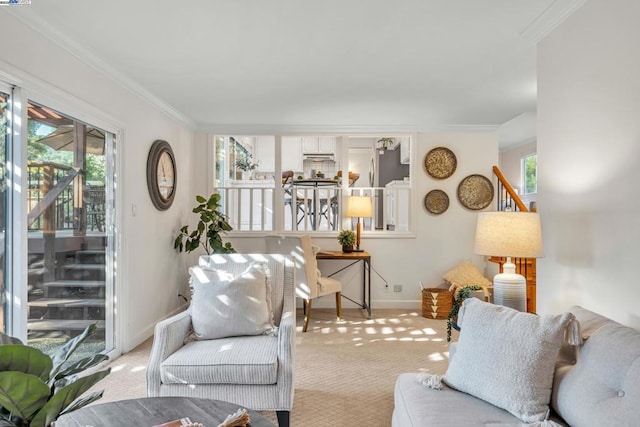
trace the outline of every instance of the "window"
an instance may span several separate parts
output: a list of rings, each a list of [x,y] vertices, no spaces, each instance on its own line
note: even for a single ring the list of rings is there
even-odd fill
[[[411,183],[409,179],[411,136],[357,135],[260,135],[256,136],[236,135],[218,135],[213,138],[215,149],[214,185],[222,197],[224,211],[234,231],[297,231],[334,232],[354,226],[356,219],[345,217],[344,207],[349,196],[367,196],[371,198],[374,216],[363,219],[365,231],[390,232],[394,231],[409,232]]]
[[[522,158],[521,168],[522,178],[522,194],[533,194],[537,193],[537,154],[532,154],[526,156]]]

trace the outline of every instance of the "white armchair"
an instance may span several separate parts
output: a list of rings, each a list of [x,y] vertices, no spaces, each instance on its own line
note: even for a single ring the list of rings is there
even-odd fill
[[[291,258],[280,255],[254,254],[218,254],[200,257],[199,266],[226,271],[235,275],[241,275],[254,260],[266,261],[270,274],[271,294],[274,322],[278,327],[276,335],[244,336],[185,342],[192,331],[191,309],[176,315],[157,324],[147,372],[147,393],[149,397],[164,396],[180,396],[215,399],[230,402],[249,409],[276,411],[280,427],[288,427],[293,401],[294,389],[295,333],[296,328],[294,282],[295,270]]]
[[[304,321],[303,332],[307,332],[311,311],[311,303],[313,298],[327,295],[335,294],[336,303],[337,319],[341,319],[341,295],[342,283],[332,278],[321,276],[317,267],[316,253],[320,248],[311,244],[311,237],[307,234],[303,235],[269,235],[265,237],[266,247],[266,252],[289,255],[293,260],[296,267],[296,295],[304,300],[305,317]]]

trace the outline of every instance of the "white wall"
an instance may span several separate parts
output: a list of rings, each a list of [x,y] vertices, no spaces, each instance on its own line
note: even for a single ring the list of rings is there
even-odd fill
[[[578,304],[636,328],[640,328],[640,292],[638,262],[640,258],[640,199],[637,195],[637,187],[640,180],[640,78],[640,57],[638,53],[640,3],[636,0],[590,0],[540,43],[538,49],[538,162],[539,183],[538,206],[541,215],[546,256],[538,262],[538,307],[540,312],[558,312],[574,304]]]
[[[151,335],[156,322],[179,307],[180,301],[176,296],[185,279],[184,270],[176,267],[184,260],[172,248],[173,235],[190,210],[193,191],[192,165],[196,157],[192,132],[151,105],[86,65],[70,54],[0,9],[0,26],[2,34],[15,42],[2,44],[0,59],[0,72],[13,83],[24,86],[30,98],[85,120],[97,120],[123,132],[124,137],[118,147],[121,168],[118,172],[117,202],[122,214],[118,229],[121,234],[121,248],[117,263],[117,282],[119,289],[118,315],[123,322],[122,348],[126,352]],[[146,165],[148,150],[155,139],[166,139],[172,146],[176,157],[178,173],[178,187],[174,204],[168,211],[160,212],[152,205],[147,189],[146,178]],[[57,92],[65,94],[63,101]],[[133,215],[134,206],[138,215]]]
[[[484,269],[484,259],[472,253],[477,213],[466,209],[458,202],[456,193],[459,182],[469,174],[482,174],[495,182],[491,168],[498,163],[498,145],[496,133],[418,133],[418,141],[414,158],[415,168],[411,174],[415,191],[415,201],[412,213],[415,217],[415,237],[397,238],[370,237],[364,234],[361,247],[372,255],[372,265],[376,272],[372,272],[372,307],[377,308],[402,308],[419,309],[421,305],[421,295],[418,282],[422,281],[428,286],[442,285],[442,275],[462,261],[469,259]],[[424,168],[424,158],[428,151],[437,146],[449,147],[456,155],[458,163],[455,173],[448,179],[436,180],[428,176]],[[442,189],[448,194],[450,201],[449,209],[441,215],[434,216],[428,213],[423,205],[424,196],[432,189]],[[343,294],[359,301],[361,297],[361,268],[349,268],[336,277],[343,282]],[[265,249],[262,238],[234,238],[229,239],[239,252],[260,252]],[[338,243],[334,238],[321,238],[313,236],[314,243],[328,250],[340,250]],[[336,261],[322,261],[319,265],[324,274],[337,270],[340,264]],[[315,307],[335,307],[335,300],[330,296],[313,303]],[[384,283],[377,273],[386,279],[392,289],[390,293],[384,293]],[[393,293],[393,284],[403,284],[403,293]],[[494,210],[496,205],[492,203],[486,210]],[[344,307],[353,307],[350,303],[344,301]]]

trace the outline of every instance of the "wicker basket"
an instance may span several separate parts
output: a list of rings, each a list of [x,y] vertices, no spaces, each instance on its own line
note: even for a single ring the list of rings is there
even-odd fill
[[[422,290],[422,313],[423,317],[435,319],[446,320],[453,306],[453,294],[448,289],[442,288],[426,288]]]

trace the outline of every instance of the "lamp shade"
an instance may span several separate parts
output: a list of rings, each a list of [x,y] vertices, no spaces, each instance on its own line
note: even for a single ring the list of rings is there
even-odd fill
[[[474,253],[484,255],[505,257],[538,258],[543,256],[543,245],[539,214],[531,212],[502,212],[484,212],[478,214],[475,240]]]
[[[346,213],[344,214],[348,217],[359,217],[368,218],[373,216],[373,210],[372,205],[371,198],[367,196],[349,196],[347,202]]]

